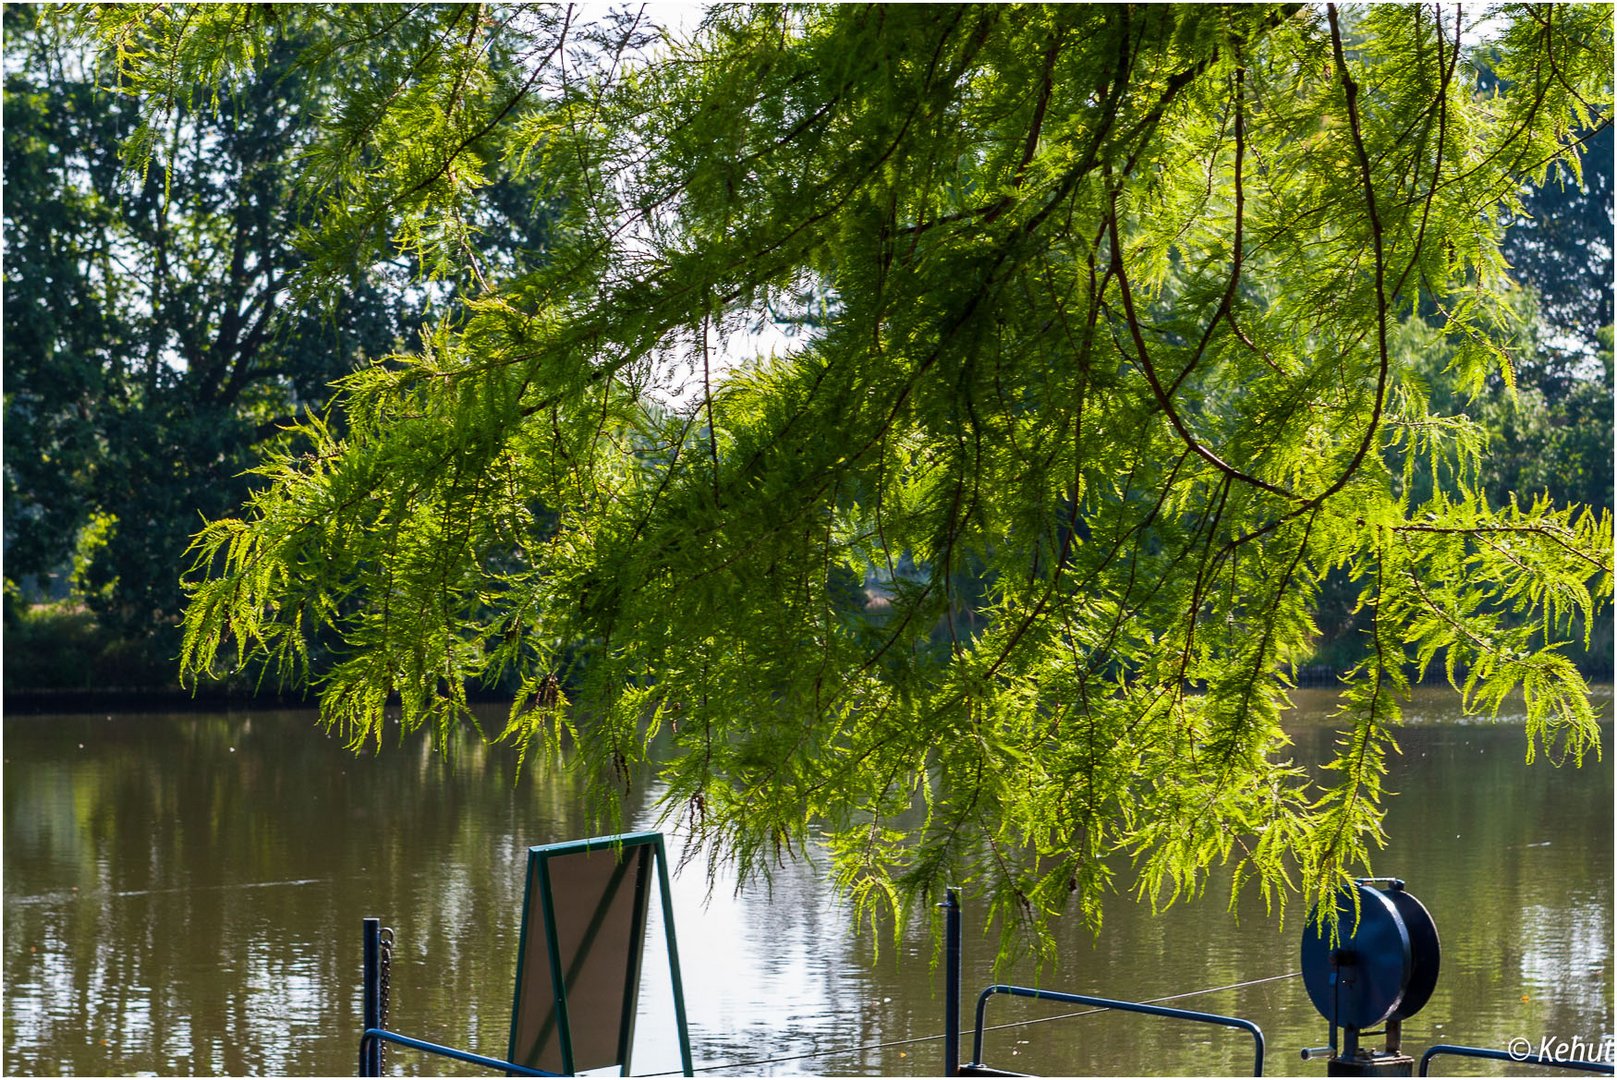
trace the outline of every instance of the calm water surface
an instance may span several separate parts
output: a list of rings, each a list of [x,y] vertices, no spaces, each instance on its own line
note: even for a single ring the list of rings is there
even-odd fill
[[[7,718],[4,725],[4,1069],[7,1074],[352,1074],[359,1027],[360,919],[378,914],[399,936],[390,1027],[497,1056],[506,1052],[526,847],[587,835],[574,777],[513,773],[513,755],[466,740],[449,759],[418,742],[356,759],[299,712],[221,715]],[[1375,870],[1401,877],[1434,914],[1443,942],[1441,977],[1430,1004],[1405,1026],[1407,1049],[1442,1041],[1502,1047],[1514,1037],[1598,1040],[1613,1030],[1613,778],[1610,722],[1602,730],[1608,758],[1580,769],[1524,765],[1522,720],[1466,721],[1448,691],[1420,690],[1390,767],[1389,843]],[[675,878],[674,903],[696,1066],[710,1074],[938,1074],[941,1070],[942,985],[924,920],[900,944],[858,935],[827,887],[824,864],[795,864],[739,898],[722,878],[711,891],[699,864]],[[1293,908],[1283,928],[1249,895],[1232,917],[1216,884],[1207,899],[1154,916],[1122,895],[1108,907],[1099,940],[1075,925],[1064,932],[1059,968],[1008,972],[1007,980],[1139,1001],[1181,994],[1180,1007],[1246,1016],[1265,1030],[1270,1074],[1324,1076],[1297,1051],[1324,1043],[1326,1031],[1295,976],[1301,912]],[[1000,1067],[1062,1075],[1243,1073],[1250,1070],[1251,1040],[1241,1033],[1124,1015],[1093,1015],[991,1031],[984,1059]],[[674,1067],[667,1000],[647,990],[636,1071]],[[1333,739],[1326,694],[1302,692],[1293,725],[1300,760],[1323,757]],[[979,909],[967,908],[967,1000],[994,979]],[[1048,1016],[1059,1009],[1001,998],[990,1007],[991,1025]],[[450,1063],[394,1052],[391,1073],[440,1073]],[[1507,1067],[1445,1059],[1443,1074],[1506,1074]],[[635,803],[632,825],[654,826],[653,791]]]

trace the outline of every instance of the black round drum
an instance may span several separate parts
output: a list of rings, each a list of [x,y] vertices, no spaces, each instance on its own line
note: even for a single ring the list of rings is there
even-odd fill
[[[1317,910],[1311,914],[1303,935],[1301,957],[1303,981],[1313,1004],[1326,1020],[1345,1028],[1365,1029],[1389,1019],[1405,1019],[1415,1014],[1429,999],[1436,985],[1440,951],[1435,925],[1426,909],[1397,882],[1385,892],[1361,882],[1337,892],[1338,942],[1331,945],[1329,927],[1320,927]],[[1355,922],[1355,896],[1360,910]]]

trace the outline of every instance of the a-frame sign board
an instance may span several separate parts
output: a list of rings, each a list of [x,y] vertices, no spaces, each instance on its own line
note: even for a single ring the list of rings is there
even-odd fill
[[[564,1075],[618,1065],[622,1075],[629,1075],[651,887],[658,887],[683,1074],[693,1074],[673,918],[665,849],[661,833],[647,832],[530,847],[508,1061]]]

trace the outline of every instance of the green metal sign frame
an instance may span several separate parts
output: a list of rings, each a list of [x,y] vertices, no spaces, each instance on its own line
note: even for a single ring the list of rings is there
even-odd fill
[[[693,1075],[664,841],[660,832],[642,832],[530,847],[529,852],[508,1061],[569,1075],[580,1071],[617,1065],[628,1076],[644,951],[651,868],[654,863],[661,904],[683,1075]]]

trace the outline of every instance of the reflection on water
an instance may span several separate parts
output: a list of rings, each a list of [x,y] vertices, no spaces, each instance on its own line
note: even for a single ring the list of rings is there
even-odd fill
[[[4,726],[4,1067],[7,1074],[351,1074],[357,1055],[360,918],[379,914],[399,934],[391,1027],[501,1056],[506,1051],[526,847],[590,834],[573,775],[514,774],[510,754],[465,740],[447,760],[420,742],[357,759],[320,733],[306,713],[253,715],[11,718]],[[1409,1048],[1441,1041],[1503,1046],[1513,1037],[1597,1040],[1612,1030],[1613,783],[1609,759],[1582,768],[1524,767],[1521,725],[1462,722],[1450,693],[1420,691],[1390,767],[1389,843],[1375,870],[1404,877],[1436,918],[1444,947],[1440,982],[1427,1009],[1405,1026]],[[847,911],[828,893],[823,865],[793,864],[742,897],[722,878],[710,889],[699,861],[675,878],[674,903],[696,1064],[736,1073],[935,1074],[941,1069],[941,981],[923,919],[898,943],[853,935]],[[1294,976],[1302,912],[1292,909],[1284,929],[1249,895],[1229,914],[1216,884],[1206,900],[1155,916],[1119,895],[1097,940],[1074,925],[1056,971],[1010,971],[1008,980],[1140,1001],[1177,995],[1180,1007],[1247,1016],[1265,1029],[1271,1074],[1324,1075],[1296,1051],[1323,1043],[1326,1030]],[[1250,1068],[1250,1041],[1239,1033],[1109,1013],[990,1031],[984,1057],[1003,1067],[1057,1074],[1234,1074]],[[665,1039],[671,1007],[649,978],[636,1063],[640,1071],[678,1064]],[[1300,761],[1329,751],[1328,697],[1303,692],[1293,726]],[[967,994],[988,983],[993,942],[967,908]],[[1053,1014],[1060,1008],[997,998],[988,1011],[991,1026]],[[632,795],[630,825],[652,826],[654,791]],[[444,1064],[397,1052],[391,1072],[442,1072]],[[1444,1073],[1500,1073],[1493,1065],[1450,1060]]]

